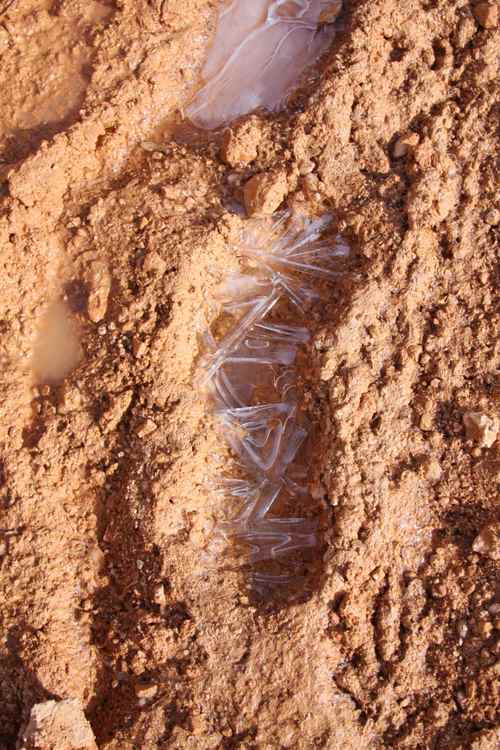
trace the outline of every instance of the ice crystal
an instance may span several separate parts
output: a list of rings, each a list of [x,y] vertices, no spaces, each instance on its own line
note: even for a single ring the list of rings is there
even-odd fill
[[[202,72],[204,84],[186,111],[188,116],[199,127],[210,129],[216,128],[260,107],[273,111],[281,107],[286,97],[305,69],[317,59],[333,36],[333,27],[319,24],[321,13],[332,3],[324,0],[233,0],[222,4],[217,30]]]
[[[308,507],[307,472],[304,450],[309,428],[301,413],[298,399],[296,359],[310,337],[309,329],[297,321],[290,322],[290,312],[304,316],[324,284],[335,279],[342,269],[350,248],[338,238],[324,239],[323,233],[331,217],[310,221],[284,213],[272,220],[247,222],[236,250],[242,266],[241,272],[228,274],[216,294],[227,332],[217,340],[209,327],[204,336],[205,353],[201,361],[199,381],[205,387],[223,435],[235,458],[240,477],[218,477],[214,491],[226,509],[213,538],[212,552],[224,555],[229,567],[247,570],[249,582],[255,591],[264,594],[282,588],[300,575],[297,557],[318,545],[315,520],[292,513],[293,506]]]

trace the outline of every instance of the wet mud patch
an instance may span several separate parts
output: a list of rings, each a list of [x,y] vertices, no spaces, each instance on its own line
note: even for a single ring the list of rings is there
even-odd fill
[[[76,3],[46,1],[41,3],[19,2],[0,8],[0,50],[3,62],[4,93],[0,107],[0,165],[18,162],[37,150],[43,140],[49,140],[56,134],[65,130],[78,121],[92,73],[92,65],[97,53],[100,32],[110,23],[115,9],[112,4],[104,2]]]

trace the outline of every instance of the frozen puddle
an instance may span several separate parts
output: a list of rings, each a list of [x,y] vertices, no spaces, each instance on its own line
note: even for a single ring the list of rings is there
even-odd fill
[[[57,301],[50,306],[41,323],[34,349],[32,365],[35,377],[37,383],[46,384],[55,384],[61,382],[79,363],[82,357],[82,352],[77,329],[67,305],[62,301]]]
[[[310,454],[309,428],[300,397],[299,359],[312,333],[302,324],[307,321],[313,305],[321,304],[322,296],[344,271],[350,249],[339,236],[323,236],[330,223],[330,216],[312,220],[284,213],[268,221],[250,221],[245,224],[236,250],[242,270],[226,275],[215,296],[219,304],[214,320],[209,321],[204,337],[205,354],[201,360],[198,384],[203,386],[226,443],[235,459],[232,477],[229,471],[216,479],[212,506],[219,510],[220,519],[207,550],[207,560],[223,558],[229,568],[246,572],[249,590],[263,598],[275,593],[292,598],[304,595],[310,585],[310,575],[319,544],[318,505],[309,492],[308,477]],[[221,335],[214,333],[222,321]]]
[[[317,0],[222,0],[217,30],[202,73],[203,85],[186,111],[188,118],[197,126],[206,129],[216,128],[260,107],[273,111],[279,109],[302,74],[325,50],[335,33],[332,23],[342,6],[341,2]]]

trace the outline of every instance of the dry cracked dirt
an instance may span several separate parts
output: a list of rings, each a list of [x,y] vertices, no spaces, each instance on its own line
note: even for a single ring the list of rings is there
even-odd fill
[[[218,2],[206,0],[0,0],[0,405],[0,748],[147,750],[154,748],[396,750],[495,750],[498,745],[500,603],[495,599],[500,555],[499,527],[498,238],[498,3],[463,0],[353,0],[344,3],[330,50],[280,113],[247,116],[222,134],[202,139],[178,126],[216,25]],[[237,573],[208,566],[202,555],[215,520],[207,486],[220,441],[193,378],[199,351],[198,320],[222,271],[231,261],[231,242],[245,220],[239,207],[272,211],[280,205],[314,216],[328,211],[353,250],[354,270],[340,280],[314,318],[314,336],[303,381],[307,412],[316,434],[309,479],[322,527],[314,584],[301,601],[273,607],[249,600]]]

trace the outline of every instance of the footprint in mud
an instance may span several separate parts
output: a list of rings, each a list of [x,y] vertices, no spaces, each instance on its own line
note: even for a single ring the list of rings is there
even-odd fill
[[[225,278],[216,294],[221,304],[215,319],[205,332],[205,355],[201,360],[197,384],[203,387],[224,439],[234,458],[233,472],[218,476],[211,484],[215,489],[212,506],[219,511],[220,520],[206,551],[207,565],[218,564],[245,573],[247,590],[254,600],[296,600],[306,598],[321,576],[319,549],[322,545],[319,524],[321,509],[309,489],[312,444],[309,426],[301,405],[299,361],[306,355],[300,351],[310,338],[310,331],[304,325],[313,305],[320,303],[324,284],[331,284],[344,272],[349,248],[339,236],[323,237],[330,223],[330,216],[310,220],[284,213],[267,222],[256,220],[245,224],[237,250],[242,272],[233,272]],[[213,332],[222,321],[226,334],[218,338]]]
[[[333,22],[341,9],[343,3],[320,0],[233,0],[222,4],[217,30],[202,73],[204,84],[186,110],[187,117],[197,126],[206,129],[214,129],[260,107],[273,111],[278,110],[302,74],[325,50],[335,33]]]

